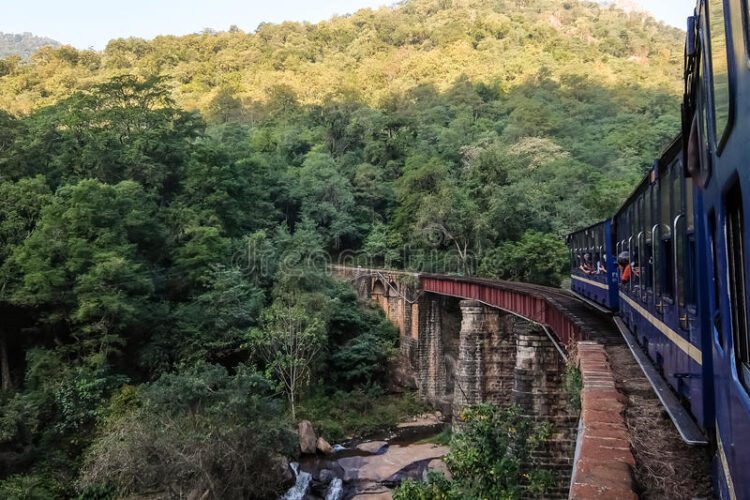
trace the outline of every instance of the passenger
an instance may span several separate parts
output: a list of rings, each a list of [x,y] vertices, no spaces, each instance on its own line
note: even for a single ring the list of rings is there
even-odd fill
[[[597,260],[597,266],[596,273],[599,274],[606,274],[607,272],[606,261],[607,255],[603,255],[601,260]]]
[[[579,268],[583,273],[588,274],[592,274],[595,272],[594,267],[592,263],[591,256],[589,253],[585,253],[583,259],[583,263]]]
[[[624,284],[630,282],[632,269],[630,261],[629,252],[621,252],[618,257],[618,265],[620,272],[620,282]]]

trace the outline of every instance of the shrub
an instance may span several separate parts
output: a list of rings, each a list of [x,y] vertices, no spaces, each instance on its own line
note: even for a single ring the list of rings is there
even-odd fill
[[[521,415],[518,407],[500,408],[488,403],[465,409],[461,416],[463,423],[460,432],[454,433],[450,445],[450,453],[444,458],[454,478],[450,481],[437,474],[430,474],[426,483],[403,482],[394,495],[394,499],[402,500],[484,498],[503,499],[520,499],[526,492],[542,496],[552,481],[552,475],[546,470],[526,470],[530,463],[530,453],[549,437],[551,429],[546,424],[536,428],[530,418]]]
[[[284,475],[282,455],[293,452],[295,439],[289,423],[284,417],[282,403],[271,399],[265,379],[241,365],[235,375],[230,375],[223,367],[205,364],[200,364],[179,373],[164,375],[156,382],[142,388],[138,406],[118,417],[118,410],[113,411],[104,431],[91,448],[86,459],[80,485],[83,490],[112,485],[121,496],[159,493],[183,497],[193,492],[209,492],[212,498],[265,498],[276,495],[283,487]],[[122,405],[120,397],[112,403]]]
[[[300,417],[311,420],[319,433],[332,442],[340,441],[350,437],[367,437],[392,428],[408,417],[425,412],[428,408],[412,394],[396,395],[384,395],[376,390],[367,391],[357,390],[353,391],[337,391],[331,394],[319,392],[302,402],[299,412]]]
[[[0,498],[8,500],[54,500],[60,497],[59,485],[49,477],[41,475],[31,474],[29,475],[18,475],[12,476],[0,482]]]
[[[566,369],[564,382],[566,391],[568,395],[568,401],[572,409],[576,411],[579,411],[581,407],[581,393],[583,385],[581,372],[575,365],[569,365]]]

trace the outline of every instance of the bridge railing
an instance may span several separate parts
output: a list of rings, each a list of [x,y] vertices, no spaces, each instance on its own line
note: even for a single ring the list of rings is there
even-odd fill
[[[550,330],[555,338],[557,344],[567,351],[575,342],[591,338],[584,323],[578,318],[570,306],[575,299],[564,290],[516,282],[493,280],[471,277],[410,272],[406,271],[332,266],[332,272],[353,277],[360,275],[369,275],[374,276],[382,274],[408,276],[417,281],[416,287],[422,292],[478,301],[539,324]]]

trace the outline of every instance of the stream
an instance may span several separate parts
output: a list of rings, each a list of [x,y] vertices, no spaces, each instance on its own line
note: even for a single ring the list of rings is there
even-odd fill
[[[448,451],[447,447],[425,441],[443,431],[443,424],[433,422],[423,425],[418,422],[399,425],[396,431],[379,439],[363,440],[354,440],[334,446],[334,452],[330,455],[303,455],[298,463],[291,464],[296,483],[280,498],[284,500],[344,500],[360,498],[383,500],[391,498],[390,491],[406,478],[422,480],[428,469],[445,469],[441,459]]]

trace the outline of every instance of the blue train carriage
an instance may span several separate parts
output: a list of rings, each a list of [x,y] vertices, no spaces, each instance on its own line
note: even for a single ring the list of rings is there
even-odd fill
[[[750,273],[746,251],[750,244],[747,222],[750,214],[750,67],[749,4],[740,0],[700,0],[688,24],[686,49],[685,98],[683,109],[683,133],[689,137],[685,151],[688,172],[700,191],[696,214],[699,236],[702,241],[698,264],[702,327],[705,333],[704,364],[712,363],[716,451],[715,465],[718,491],[722,498],[750,498],[750,341],[748,325],[748,277]]]
[[[636,356],[645,354],[643,366],[685,441],[696,444],[705,442],[704,431],[711,422],[710,402],[705,399],[704,384],[711,379],[704,370],[702,350],[701,325],[698,305],[696,273],[697,246],[694,207],[695,193],[691,182],[684,175],[682,142],[679,137],[666,150],[614,217],[616,248],[623,272],[619,286],[620,309],[619,314],[627,338],[634,338]]]
[[[613,250],[613,237],[611,221],[606,220],[568,235],[568,244],[570,252],[571,284],[571,290],[588,300],[611,311],[618,309],[618,295],[617,290],[618,276],[616,260]]]

